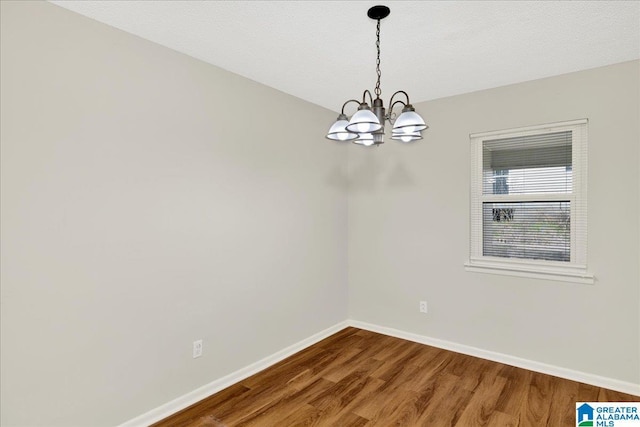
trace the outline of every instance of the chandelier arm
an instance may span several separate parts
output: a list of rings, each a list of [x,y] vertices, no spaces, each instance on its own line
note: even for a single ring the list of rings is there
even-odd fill
[[[354,102],[360,105],[360,103],[359,101],[354,99],[351,99],[347,101],[343,104],[341,111],[341,114],[344,114],[344,109],[348,103]]]
[[[390,104],[388,112],[387,117],[389,121],[392,125],[395,123],[395,118],[393,112],[393,108],[394,108],[396,104],[400,104],[404,106],[408,105],[403,101],[399,100],[398,100]]]
[[[407,93],[405,91],[399,90],[394,93],[391,97],[389,101],[388,119],[393,126],[395,119],[393,116],[393,109],[395,105],[399,103],[405,106],[409,104],[409,97]],[[398,100],[394,102],[393,100],[398,94],[402,94],[406,96],[407,102],[402,101]]]
[[[368,89],[363,92],[363,99],[362,103],[365,103],[366,95],[367,94],[369,94],[370,99],[372,106],[373,104],[373,98],[371,93]]]
[[[405,91],[401,90],[397,91],[392,95],[390,100],[389,103],[391,105],[395,96],[399,94],[401,94],[405,95],[406,99],[406,103],[403,104],[405,105],[410,104],[409,96]]]

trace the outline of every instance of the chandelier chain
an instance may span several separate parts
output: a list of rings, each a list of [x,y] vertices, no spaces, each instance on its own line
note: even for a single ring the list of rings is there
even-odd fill
[[[376,35],[377,39],[376,43],[377,53],[376,67],[377,77],[377,81],[376,86],[374,91],[377,98],[379,98],[381,94],[380,83],[381,76],[380,63],[380,18],[377,21],[377,28]]]

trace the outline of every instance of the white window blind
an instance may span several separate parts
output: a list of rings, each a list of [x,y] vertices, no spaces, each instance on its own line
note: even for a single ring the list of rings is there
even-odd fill
[[[471,214],[470,257],[467,267],[490,267],[494,269],[544,274],[577,276],[579,281],[590,281],[586,268],[586,120],[471,135]]]

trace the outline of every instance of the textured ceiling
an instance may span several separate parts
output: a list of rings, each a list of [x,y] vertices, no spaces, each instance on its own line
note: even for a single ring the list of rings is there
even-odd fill
[[[382,96],[386,103],[392,92],[402,89],[410,93],[412,103],[551,76],[640,58],[640,1],[485,1],[385,1],[391,9],[391,15],[382,21],[381,36]],[[345,99],[360,98],[365,88],[373,91],[375,84],[375,22],[366,16],[367,8],[380,3],[365,1],[51,1],[58,5],[332,110],[338,111]]]

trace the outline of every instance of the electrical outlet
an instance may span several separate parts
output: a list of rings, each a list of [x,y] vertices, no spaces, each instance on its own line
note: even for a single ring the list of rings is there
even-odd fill
[[[193,344],[193,358],[197,358],[202,356],[203,348],[203,341],[201,338],[200,340],[194,341]]]
[[[420,301],[419,307],[419,311],[422,313],[426,313],[428,312],[427,305],[427,301]]]

